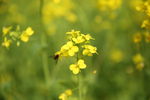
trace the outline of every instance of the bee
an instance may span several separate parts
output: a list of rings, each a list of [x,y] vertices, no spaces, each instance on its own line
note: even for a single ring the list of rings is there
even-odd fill
[[[56,65],[57,64],[60,56],[59,54],[56,54],[52,56],[49,56],[56,61]]]
[[[53,56],[54,61],[55,60],[58,60],[60,56],[61,55],[57,54]]]

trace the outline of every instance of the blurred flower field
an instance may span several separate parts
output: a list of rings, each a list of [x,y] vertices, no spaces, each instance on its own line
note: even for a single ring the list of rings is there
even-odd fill
[[[150,0],[0,0],[0,100],[150,100]]]

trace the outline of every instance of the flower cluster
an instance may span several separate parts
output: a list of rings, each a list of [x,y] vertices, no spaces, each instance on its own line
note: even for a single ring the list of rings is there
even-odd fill
[[[70,69],[74,74],[78,74],[80,71],[80,69],[85,69],[86,68],[86,64],[83,62],[85,61],[81,59],[79,60],[78,61],[76,64],[72,64],[70,65]]]
[[[63,93],[60,94],[59,97],[60,100],[67,100],[68,97],[72,95],[72,91],[73,90],[69,89],[67,90]]]
[[[90,44],[90,40],[94,40],[95,39],[91,37],[90,34],[83,34],[79,31],[72,30],[71,32],[67,32],[66,35],[67,33],[68,42],[62,46],[60,50],[58,52],[57,51],[55,55],[59,55],[59,57],[65,57],[69,56],[73,57],[73,56],[77,57],[77,62],[75,64],[71,64],[70,66],[70,70],[75,74],[78,74],[80,71],[80,69],[84,69],[86,68],[86,64],[85,64],[83,59],[81,59],[83,55],[84,56],[91,56],[96,53],[97,53],[97,48],[91,45]]]
[[[12,43],[15,42],[16,42],[16,45],[19,46],[20,45],[20,41],[24,42],[28,42],[30,37],[31,36],[35,33],[34,32],[31,27],[26,28],[24,31],[20,31],[20,27],[18,26],[15,28],[14,28],[11,26],[7,27],[3,27],[2,32],[4,33],[2,35],[3,39],[2,46],[7,47],[5,48],[9,48]]]
[[[143,56],[139,53],[133,56],[133,61],[136,66],[136,67],[138,70],[142,70],[144,66],[144,60]]]
[[[150,2],[149,1],[145,1],[145,2],[141,4],[141,5],[136,7],[137,11],[143,12],[145,16],[145,18],[142,23],[141,26],[141,28],[145,29],[146,32],[144,32],[145,42],[149,43],[150,41],[150,35],[149,31],[150,27],[150,19],[149,21],[150,17]],[[137,34],[135,38],[137,38],[137,40],[141,40],[141,36],[139,33],[138,36]]]
[[[98,6],[101,11],[111,10],[115,10],[120,7],[120,6],[122,2],[122,0],[98,0]]]
[[[150,2],[147,0],[140,5],[136,7],[137,12],[138,11],[141,11],[146,13],[146,15],[150,16],[150,10],[149,12],[150,6]]]
[[[60,48],[62,49],[55,54],[57,54],[61,57],[62,56],[74,56],[77,51],[78,53],[79,49],[78,47],[74,45],[72,41],[68,41],[68,42]]]
[[[143,69],[145,64],[144,63],[144,58],[139,51],[140,50],[140,46],[142,46],[138,44],[142,44],[140,43],[144,41],[143,40],[145,41],[143,42],[150,43],[150,35],[149,31],[150,27],[150,1],[148,0],[147,0],[145,1],[138,6],[136,8],[137,12],[138,11],[144,12],[143,13],[145,17],[145,18],[142,23],[141,26],[142,29],[143,27],[144,31],[145,32],[139,32],[134,34],[133,37],[133,42],[137,45],[137,49],[138,53],[133,56],[133,62],[138,70],[142,70]]]
[[[138,44],[142,42],[143,39],[145,41],[143,42],[150,43],[150,33],[149,32],[145,32],[141,33],[137,32],[139,33],[135,33],[133,36],[133,42],[136,44]]]
[[[49,24],[49,22],[51,22],[56,19],[59,18],[63,17],[65,19],[70,22],[75,22],[77,20],[76,16],[73,12],[74,6],[73,2],[70,0],[46,0],[46,2],[43,8],[43,20],[45,24]]]
[[[20,36],[20,39],[24,42],[28,42],[30,37],[31,36],[32,36],[34,32],[31,27],[28,27],[25,31],[24,30]]]
[[[143,12],[146,17],[144,18],[147,18],[143,20],[141,27],[145,29],[150,29],[150,1],[147,1],[141,4],[141,5],[136,7],[137,11],[139,11]]]

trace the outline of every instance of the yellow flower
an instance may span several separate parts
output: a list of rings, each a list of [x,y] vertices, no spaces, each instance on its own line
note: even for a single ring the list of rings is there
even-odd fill
[[[140,54],[135,54],[137,55],[133,56],[133,62],[135,63],[136,67],[138,70],[142,70],[144,67],[144,59],[142,55]]]
[[[20,40],[22,40],[24,42],[28,42],[31,35],[33,35],[34,32],[31,27],[26,28],[24,31],[21,31],[19,26],[18,26],[14,28],[13,27],[11,26],[7,27],[3,27],[2,32],[3,30],[3,39],[4,37],[3,41],[4,40],[2,44],[3,47],[4,45],[7,49],[9,47],[11,43],[16,42],[16,45],[19,46],[20,44]],[[11,31],[12,28],[14,29],[12,30]],[[10,35],[7,35],[8,34]]]
[[[56,57],[59,56],[59,57],[68,56],[75,56],[75,53],[78,57],[76,58],[81,60],[78,60],[75,64],[71,64],[69,67],[69,69],[74,73],[72,74],[77,74],[79,73],[81,69],[85,69],[86,68],[86,64],[84,64],[84,60],[80,59],[82,56],[86,55],[91,56],[95,53],[97,53],[97,48],[91,45],[87,45],[90,44],[90,40],[93,39],[95,39],[91,37],[90,34],[83,34],[79,32],[81,31],[77,31],[73,30],[70,32],[65,33],[67,34],[68,38],[69,41],[64,45],[61,47],[60,51],[59,51],[55,53]],[[79,53],[83,53],[79,56],[78,55]]]
[[[82,43],[86,41],[88,41],[92,39],[95,39],[93,38],[88,34],[86,35],[83,34],[78,35],[77,37],[73,37],[72,40],[77,44]]]
[[[60,3],[61,0],[53,0],[53,2],[57,4]]]
[[[145,3],[141,4],[137,7],[136,6],[137,11],[142,11],[143,12],[148,16],[150,16],[150,2],[143,2]]]
[[[84,45],[83,47],[84,49],[82,53],[84,55],[92,56],[94,53],[97,53],[97,48],[93,46],[89,45]]]
[[[76,44],[78,44],[89,41],[89,40],[93,39],[89,34],[85,34],[87,35],[80,33],[80,31],[71,30],[73,31],[65,33],[68,35],[68,39],[71,40]]]
[[[76,52],[77,53],[79,50],[80,49],[76,46],[74,46],[72,41],[68,41],[65,45],[62,46],[60,52],[58,52],[62,55],[60,56],[74,56]]]
[[[34,32],[31,27],[28,27],[25,31],[25,33],[29,36],[33,35]]]
[[[11,40],[9,40],[5,37],[3,42],[2,45],[3,46],[7,48],[10,46],[11,42]]]
[[[133,62],[136,64],[143,62],[144,60],[143,56],[140,54],[135,54],[137,55],[133,56]]]
[[[146,19],[147,20],[144,20],[141,26],[143,28],[149,29],[150,27],[150,21]]]
[[[71,38],[76,37],[80,35],[80,31],[71,30],[71,32],[68,32],[65,34],[70,35],[72,36],[73,37]]]
[[[120,6],[122,2],[122,0],[98,0],[98,6],[101,11],[111,10],[115,10],[120,7]]]
[[[73,42],[72,41],[68,41],[66,44],[61,47],[61,50],[66,50],[70,49],[73,45]]]
[[[133,38],[133,42],[136,43],[140,43],[142,39],[142,35],[139,33],[135,33],[137,34],[134,34]]]
[[[28,42],[29,40],[29,36],[25,34],[22,34],[21,37],[20,37],[23,42]]]
[[[63,94],[60,94],[59,99],[62,100],[67,100],[67,95],[65,93],[61,93]]]
[[[80,59],[77,64],[78,64],[79,68],[81,69],[85,69],[86,67],[86,63],[85,65],[84,60]]]
[[[72,38],[72,39],[76,44],[83,43],[85,40],[83,36],[79,36],[75,38]]]
[[[12,28],[11,26],[7,27],[3,27],[2,31],[3,33],[3,35],[7,35],[10,31]]]
[[[80,68],[75,64],[71,64],[70,66],[70,70],[74,73],[72,74],[78,74],[80,70]]]
[[[24,31],[23,32],[21,35],[20,38],[23,42],[28,42],[31,35],[33,35],[34,32],[31,27],[29,27]]]
[[[144,68],[144,63],[142,62],[137,64],[136,65],[136,69],[141,70]]]
[[[67,96],[71,96],[72,94],[72,90],[70,89],[66,90],[65,92]]]
[[[78,49],[79,50],[77,46],[73,46],[69,49],[71,50],[68,50],[68,55],[70,56],[74,56],[77,51],[78,53]]]
[[[73,90],[69,89],[67,90],[63,93],[60,94],[59,99],[62,100],[67,100],[68,97],[72,95],[72,91]]]
[[[147,32],[143,35],[145,35],[145,41],[148,43],[150,43],[150,33]]]
[[[86,41],[88,41],[92,39],[94,40],[94,38],[92,38],[90,34],[86,34],[88,35],[83,35]]]
[[[43,7],[43,12],[42,10],[43,16],[43,20],[44,24],[48,24],[53,22],[51,21],[55,21],[55,19],[59,18],[63,18],[62,17],[69,21],[73,22],[77,20],[75,19],[77,19],[75,14],[73,13],[72,12],[73,8],[74,10],[74,2],[73,4],[72,0],[47,0],[47,1]]]
[[[70,69],[73,73],[74,74],[78,74],[80,71],[80,69],[85,69],[86,67],[86,63],[85,65],[84,60],[81,59],[79,60],[78,61],[76,64],[71,64],[69,68],[70,68]]]
[[[143,6],[143,10],[149,17],[150,15],[150,2],[144,2]]]

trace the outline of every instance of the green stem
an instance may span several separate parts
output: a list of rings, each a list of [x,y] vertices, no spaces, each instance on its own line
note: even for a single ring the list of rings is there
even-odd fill
[[[49,87],[49,77],[50,79],[49,74],[48,61],[47,53],[44,51],[42,51],[42,57],[43,69],[46,83],[47,87]]]
[[[78,90],[79,96],[79,100],[82,100],[82,91],[81,87],[82,89],[81,79],[81,75],[79,74],[78,78],[78,82],[79,92]]]
[[[44,50],[43,50],[46,46],[47,45],[46,38],[45,34],[43,34],[45,33],[41,34],[41,38],[42,52],[42,57],[43,69],[46,83],[46,86],[49,87],[49,74],[48,61],[47,52]],[[44,3],[44,0],[40,0],[40,6],[39,10],[40,18],[40,27],[43,33],[44,32],[45,32],[42,20],[42,11]]]
[[[81,80],[82,82],[81,77],[81,73],[79,73],[78,76],[78,92],[79,100],[82,100],[82,88],[81,90],[82,86],[81,82],[82,84]],[[79,52],[78,54],[77,52],[76,57],[77,63],[79,59]]]

